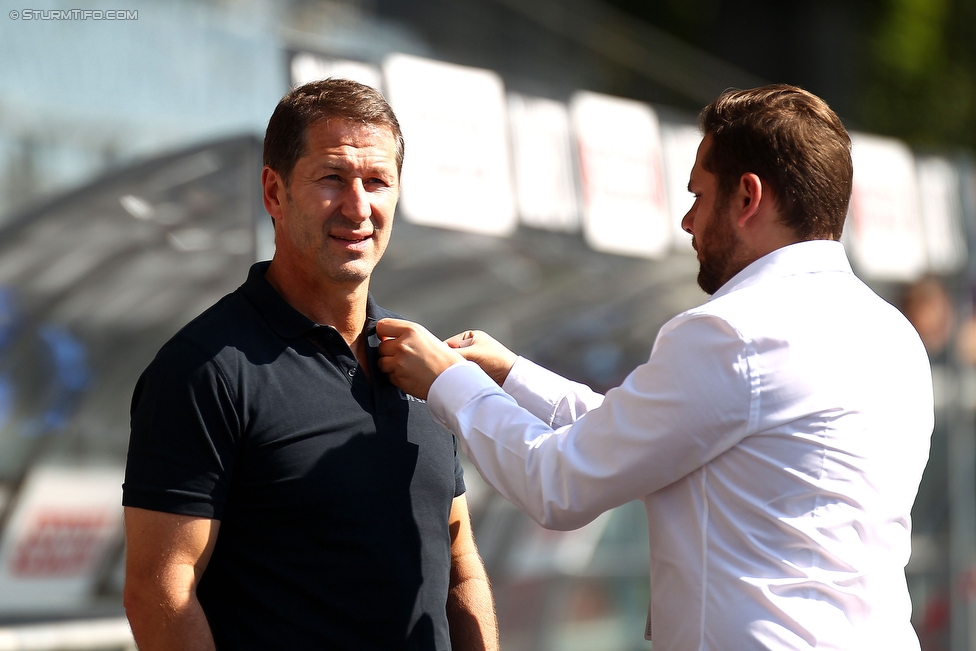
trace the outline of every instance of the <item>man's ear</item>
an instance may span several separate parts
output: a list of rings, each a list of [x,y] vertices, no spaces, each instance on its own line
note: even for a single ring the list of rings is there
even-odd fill
[[[282,203],[284,202],[286,193],[286,187],[283,180],[279,174],[269,167],[265,166],[262,171],[263,201],[267,212],[276,221],[282,217]]]
[[[735,216],[737,225],[741,228],[746,226],[762,207],[764,196],[764,186],[762,181],[755,173],[746,173],[741,176],[734,198]]]

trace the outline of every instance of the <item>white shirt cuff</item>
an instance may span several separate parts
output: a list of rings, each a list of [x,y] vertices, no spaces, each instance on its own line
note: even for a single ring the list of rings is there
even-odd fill
[[[592,409],[602,403],[602,397],[594,393],[587,387],[567,379],[523,357],[518,357],[503,385],[504,391],[514,398],[519,405],[552,427],[557,428],[575,421],[586,409],[576,406],[575,402],[580,402]],[[567,400],[567,396],[573,396],[573,400]]]
[[[428,409],[437,422],[451,430],[457,435],[456,415],[477,396],[488,391],[500,391],[498,386],[475,362],[463,361],[454,364],[440,374],[433,382],[428,392]]]

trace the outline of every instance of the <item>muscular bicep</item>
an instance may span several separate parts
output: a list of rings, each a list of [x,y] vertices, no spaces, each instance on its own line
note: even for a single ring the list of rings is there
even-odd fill
[[[132,507],[125,507],[126,565],[126,596],[128,601],[138,593],[164,595],[178,601],[188,597],[193,591],[208,563],[216,541],[220,521],[205,518],[173,514]]]

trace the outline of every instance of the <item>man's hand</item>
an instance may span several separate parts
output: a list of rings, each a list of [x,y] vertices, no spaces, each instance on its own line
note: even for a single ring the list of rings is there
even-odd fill
[[[517,358],[517,355],[483,331],[465,331],[446,340],[446,344],[462,355],[465,359],[477,363],[498,385],[502,386]]]
[[[380,370],[389,375],[392,382],[406,393],[422,399],[426,399],[432,383],[443,371],[464,358],[420,325],[409,321],[388,318],[378,321],[376,331],[381,341],[379,348],[380,358],[378,363]]]

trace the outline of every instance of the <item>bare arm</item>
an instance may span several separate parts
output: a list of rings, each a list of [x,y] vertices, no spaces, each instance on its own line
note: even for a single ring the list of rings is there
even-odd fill
[[[138,647],[141,651],[214,651],[215,647],[208,622],[196,595],[196,586],[210,558],[217,536],[220,522],[204,518],[177,515],[130,507],[125,507],[126,575],[124,593],[124,607]]]
[[[452,563],[450,588],[447,605],[447,610],[452,648],[456,651],[497,651],[499,647],[497,625],[493,600],[486,572],[474,541],[465,495],[461,495],[453,500],[450,516],[451,548]]]

